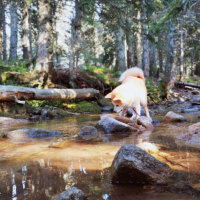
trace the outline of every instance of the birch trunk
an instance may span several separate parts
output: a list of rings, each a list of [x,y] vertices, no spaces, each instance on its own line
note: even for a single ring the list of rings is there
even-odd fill
[[[161,33],[158,37],[158,45],[159,43],[158,52],[158,56],[159,68],[159,72],[162,73],[163,73],[163,53],[161,45],[162,44],[161,35]]]
[[[170,91],[173,87],[174,85],[176,73],[175,60],[174,45],[175,47],[174,35],[175,29],[171,21],[169,23],[168,31],[166,31],[166,37],[165,35],[166,41],[166,57],[165,74],[164,80],[165,86],[165,95],[167,99],[169,96]]]
[[[127,63],[126,44],[125,33],[124,31],[120,25],[118,25],[116,35],[116,66],[117,70],[121,71],[125,71],[127,68]]]
[[[10,38],[10,60],[14,60],[17,59],[17,53],[18,37],[18,16],[17,12],[18,6],[17,2],[13,1],[11,1],[10,6],[10,27],[11,31]]]

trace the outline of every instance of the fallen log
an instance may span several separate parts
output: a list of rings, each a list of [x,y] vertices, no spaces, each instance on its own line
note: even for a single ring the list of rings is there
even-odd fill
[[[193,84],[181,82],[175,82],[175,86],[178,87],[183,87],[187,86],[195,88],[200,88],[200,85]]]
[[[25,87],[11,86],[0,85],[0,101],[14,101],[18,103],[25,103],[24,100],[61,100],[80,99],[85,99],[94,97],[99,95],[99,90],[93,89],[93,88],[73,89],[41,89],[31,88]],[[19,101],[22,100],[24,101]]]

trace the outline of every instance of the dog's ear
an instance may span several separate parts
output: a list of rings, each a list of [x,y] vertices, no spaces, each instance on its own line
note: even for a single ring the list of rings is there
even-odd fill
[[[113,92],[109,93],[104,97],[107,98],[113,99],[111,98],[113,97],[112,93]]]
[[[116,104],[121,105],[122,104],[122,100],[120,98],[116,97],[111,100]]]

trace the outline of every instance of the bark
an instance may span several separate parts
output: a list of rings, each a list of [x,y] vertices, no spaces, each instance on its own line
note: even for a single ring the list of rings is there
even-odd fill
[[[158,37],[158,45],[159,43],[158,52],[158,56],[159,68],[159,72],[162,73],[163,73],[163,53],[161,45],[162,44],[161,35],[161,33]]]
[[[18,3],[15,1],[11,1],[10,6],[10,27],[11,31],[10,36],[10,60],[14,60],[17,59],[17,53],[18,37],[18,13],[17,15]]]
[[[150,72],[149,68],[150,64],[149,55],[149,42],[147,38],[148,31],[147,30],[147,23],[146,25],[144,21],[144,24],[142,26],[142,35],[143,51],[143,55],[144,69],[144,73],[145,77],[149,77],[149,70]],[[147,16],[146,15],[146,10],[145,5],[142,6],[144,6],[142,14],[142,19],[145,20],[146,20]],[[143,4],[144,4],[144,0],[143,0]]]
[[[169,22],[168,23],[168,30],[166,32],[166,59],[165,72],[164,83],[165,95],[167,99],[169,94],[169,93],[172,88],[173,88],[175,80],[176,72],[175,64],[175,60],[174,45],[175,47],[174,35],[175,29],[171,21]]]
[[[24,59],[28,59],[29,61],[30,57],[30,43],[29,38],[30,40],[29,35],[29,6],[27,2],[25,1],[23,1],[22,6],[23,4],[22,11],[23,15],[22,24],[22,41],[23,57]]]
[[[183,76],[184,64],[183,66],[184,58],[184,46],[183,42],[184,44],[183,37],[183,19],[180,19],[180,63],[179,76],[179,80],[181,81],[183,80]]]
[[[79,99],[85,99],[94,97],[99,95],[99,91],[92,88],[76,89],[39,89],[23,87],[12,86],[8,86],[0,85],[0,101],[14,101],[18,103],[25,103],[20,100],[60,100]]]
[[[81,38],[80,34],[81,28],[82,12],[80,6],[80,0],[75,0],[75,16],[73,20],[72,18],[71,29],[71,42],[70,59],[69,63],[70,69],[71,70],[76,69],[78,65],[79,56],[80,52],[80,38]]]
[[[138,31],[136,36],[137,38],[137,49],[136,47],[137,51],[137,66],[140,68],[142,68],[142,34],[141,21],[140,23],[141,17],[141,13],[139,9],[137,14],[138,26]]]
[[[178,87],[183,87],[187,86],[195,88],[199,88],[200,90],[200,85],[193,84],[181,82],[175,82],[175,85]]]
[[[3,9],[4,5],[3,7],[3,1],[0,1],[0,60],[2,60],[3,50]]]
[[[148,43],[150,44],[150,51],[149,55],[150,63],[149,62],[150,66],[150,76],[158,77],[158,71],[157,60],[156,51],[155,44],[152,42]]]
[[[126,48],[126,44],[125,33],[123,29],[120,25],[118,25],[116,35],[116,66],[117,70],[121,71],[125,71],[127,68],[127,61]]]
[[[3,2],[3,11],[2,15],[3,21],[3,60],[6,61],[7,59],[7,39],[6,24],[6,16],[5,18],[6,10],[6,5],[4,0]]]
[[[41,0],[39,1],[38,2],[38,34],[37,45],[36,64],[35,69],[40,72],[49,73],[50,69],[53,65],[52,55],[53,53],[53,48],[52,27],[52,23],[51,4],[50,6],[51,1],[49,0]]]

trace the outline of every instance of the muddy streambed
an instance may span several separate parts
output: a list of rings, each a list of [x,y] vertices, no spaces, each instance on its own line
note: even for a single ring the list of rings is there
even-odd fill
[[[189,114],[185,116],[189,119],[189,122],[178,124],[159,124],[151,131],[146,131],[140,134],[134,133],[130,135],[111,135],[101,134],[102,141],[90,143],[78,142],[75,140],[75,136],[81,128],[87,125],[96,125],[99,119],[100,115],[79,115],[58,120],[52,120],[27,124],[22,126],[12,127],[4,127],[0,130],[0,134],[20,128],[40,128],[52,130],[58,130],[62,132],[62,135],[43,139],[34,139],[27,141],[13,141],[9,139],[0,139],[0,199],[3,200],[11,199],[16,200],[24,199],[39,200],[51,199],[52,196],[65,190],[75,185],[87,195],[89,200],[128,200],[137,199],[160,200],[179,199],[184,200],[189,199],[199,199],[189,193],[191,191],[183,191],[175,188],[170,190],[160,186],[143,186],[115,185],[111,184],[109,179],[105,178],[103,171],[110,166],[116,153],[122,145],[127,144],[139,145],[160,160],[168,164],[173,169],[178,171],[174,181],[178,188],[186,184],[191,188],[200,190],[200,151],[196,148],[185,146],[181,143],[174,141],[173,134],[178,134],[186,129],[188,125],[198,121],[198,116]],[[160,150],[155,155],[154,146],[159,147]]]

